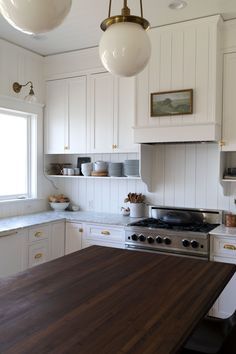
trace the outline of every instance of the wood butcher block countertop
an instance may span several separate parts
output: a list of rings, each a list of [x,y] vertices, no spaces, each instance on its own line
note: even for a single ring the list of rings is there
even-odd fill
[[[160,354],[177,353],[196,324],[207,312],[235,271],[234,265],[170,256],[122,250],[111,248],[94,246],[36,267],[20,274],[0,281],[0,354],[34,354],[55,353],[82,354],[151,353]]]

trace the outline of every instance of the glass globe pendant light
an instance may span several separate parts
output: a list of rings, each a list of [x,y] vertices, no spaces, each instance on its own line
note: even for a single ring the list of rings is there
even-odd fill
[[[9,23],[11,25],[22,32],[29,34],[37,34],[47,32],[51,30],[60,25],[66,16],[69,12],[72,4],[72,0],[13,0],[0,0],[0,12],[2,15]]]
[[[127,5],[127,0],[124,0],[123,8],[120,15],[110,17],[111,11],[111,0],[110,0],[109,5],[108,18],[101,23],[101,28],[104,32],[101,38],[99,46],[99,52],[101,60],[105,68],[110,72],[115,75],[127,77],[136,75],[144,69],[148,62],[151,54],[151,43],[146,30],[148,30],[150,25],[148,21],[143,18],[142,0],[140,0],[141,17],[130,15],[130,10]]]

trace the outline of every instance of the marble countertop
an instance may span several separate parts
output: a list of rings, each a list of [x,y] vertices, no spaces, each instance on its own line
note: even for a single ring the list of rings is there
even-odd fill
[[[24,215],[0,219],[0,233],[9,232],[18,229],[34,226],[44,223],[52,222],[62,220],[92,223],[105,224],[109,224],[119,226],[126,226],[130,223],[141,219],[139,218],[131,218],[128,216],[124,216],[120,214],[115,214],[96,212],[90,212],[80,211],[76,212],[68,211],[47,211],[43,212],[33,214]]]
[[[210,232],[210,235],[223,236],[227,237],[228,236],[235,236],[236,238],[236,227],[227,227],[223,224],[221,225],[220,225],[214,229]]]

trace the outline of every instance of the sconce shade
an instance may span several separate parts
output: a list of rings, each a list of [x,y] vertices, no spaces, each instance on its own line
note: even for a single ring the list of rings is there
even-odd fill
[[[21,31],[28,34],[37,34],[47,32],[55,28],[60,25],[70,10],[72,2],[72,0],[5,0],[0,0],[0,11],[2,15],[12,26]]]
[[[133,76],[141,72],[148,63],[151,53],[151,46],[149,36],[142,26],[136,23],[128,22],[121,22],[110,25],[103,34],[100,41],[99,50],[100,57],[105,68],[113,74],[126,77]]]

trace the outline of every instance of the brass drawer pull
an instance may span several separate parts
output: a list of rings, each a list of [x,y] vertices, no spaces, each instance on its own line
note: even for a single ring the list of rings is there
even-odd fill
[[[42,232],[40,231],[36,232],[35,232],[34,236],[37,237],[41,237],[42,236]]]
[[[110,232],[105,230],[100,232],[102,233],[100,234],[105,235],[110,235]]]
[[[235,251],[236,250],[236,246],[228,244],[225,244],[224,247],[224,249],[233,250]]]
[[[79,232],[83,233],[81,232],[83,232],[83,228],[79,228]]]
[[[37,253],[34,257],[35,259],[39,259],[43,257],[43,253]]]

